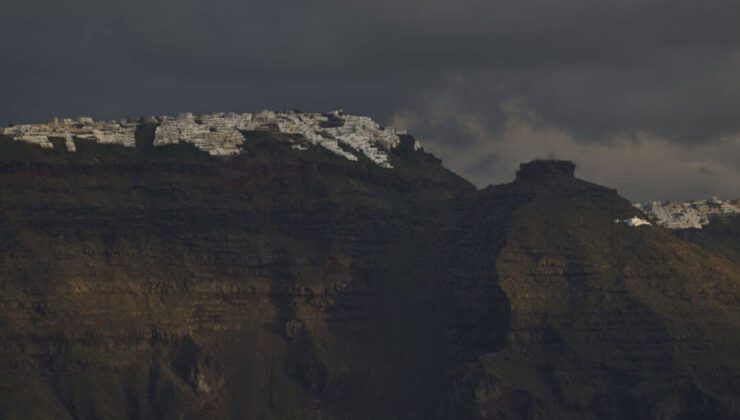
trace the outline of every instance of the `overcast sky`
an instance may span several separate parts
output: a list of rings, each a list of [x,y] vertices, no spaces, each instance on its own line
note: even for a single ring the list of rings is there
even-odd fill
[[[632,200],[693,198],[711,196],[740,197],[740,2],[736,0],[623,0],[611,2],[588,0],[291,0],[275,1],[225,0],[137,0],[122,2],[99,0],[0,0],[0,124],[46,121],[52,118],[83,115],[106,118],[183,112],[256,111],[267,108],[324,111],[342,107],[346,112],[370,115],[385,123],[407,129],[452,169],[481,186],[512,180],[517,163],[542,156],[572,159],[579,165],[578,176],[615,187]]]

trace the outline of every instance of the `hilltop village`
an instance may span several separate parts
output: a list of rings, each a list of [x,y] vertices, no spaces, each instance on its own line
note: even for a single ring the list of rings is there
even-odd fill
[[[67,150],[72,152],[76,151],[75,139],[93,141],[103,144],[118,144],[128,147],[135,147],[135,137],[136,121],[132,120],[110,121],[95,121],[89,117],[81,117],[77,120],[55,118],[52,122],[45,124],[33,124],[15,125],[4,128],[2,134],[16,140],[36,144],[43,148],[54,148],[50,138],[59,138],[64,139]]]
[[[720,215],[740,214],[740,200],[734,201],[722,200],[717,198],[713,198],[709,200],[697,200],[686,202],[654,201],[649,202],[635,203],[635,206],[646,214],[650,220],[660,226],[671,229],[690,229],[688,228],[700,229],[710,221],[710,217]]]
[[[293,143],[291,147],[297,150],[305,150],[316,145],[350,161],[357,161],[361,155],[383,168],[393,168],[388,152],[399,145],[402,132],[390,127],[384,127],[366,116],[345,115],[341,110],[325,113],[315,113],[262,111],[258,113],[220,113],[197,115],[186,112],[175,117],[163,116],[107,121],[97,121],[89,117],[81,117],[75,120],[55,118],[51,123],[14,125],[2,129],[2,134],[15,140],[35,144],[48,149],[54,148],[54,143],[49,139],[62,139],[68,152],[76,152],[78,141],[91,141],[102,144],[113,144],[128,147],[136,147],[135,133],[140,122],[149,122],[157,124],[153,146],[162,146],[179,143],[189,143],[213,156],[229,156],[241,153],[245,138],[242,132],[257,131],[272,131],[296,136],[285,136],[284,140]],[[655,201],[635,203],[635,207],[645,213],[647,219],[636,218],[616,221],[631,226],[648,226],[653,224],[670,229],[700,229],[709,222],[712,216],[721,215],[740,214],[740,201],[727,201],[714,198],[709,200],[697,200],[686,202]],[[421,146],[415,141],[414,147],[417,151]]]
[[[186,142],[214,156],[226,156],[240,154],[245,139],[241,131],[275,131],[280,133],[300,135],[301,139],[288,140],[295,143],[292,148],[303,150],[310,146],[320,146],[348,160],[357,161],[360,153],[380,167],[393,168],[387,152],[399,145],[402,133],[391,127],[384,127],[368,117],[347,115],[340,111],[325,113],[314,113],[262,111],[256,114],[221,113],[200,115],[185,113],[174,117],[162,116],[145,118],[158,124],[155,134],[154,146],[158,146]],[[54,148],[51,138],[62,138],[68,151],[75,152],[77,140],[88,140],[103,144],[117,144],[127,147],[135,147],[135,133],[138,120],[96,121],[88,117],[81,117],[76,120],[55,118],[51,123],[16,125],[4,128],[2,134],[16,140],[36,144],[44,148]],[[414,148],[419,149],[420,145],[415,143]]]

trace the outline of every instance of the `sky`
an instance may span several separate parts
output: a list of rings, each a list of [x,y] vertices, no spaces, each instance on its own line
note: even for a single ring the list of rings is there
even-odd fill
[[[612,2],[586,0],[287,0],[280,1],[228,0],[133,0],[122,2],[103,0],[0,0],[0,124],[49,121],[52,117],[92,116],[98,118],[222,111],[253,112],[263,109],[317,111],[341,109],[348,113],[370,115],[382,123],[406,129],[451,169],[480,186],[511,181],[518,163],[536,158],[570,159],[578,163],[577,176],[616,188],[631,200],[740,197],[740,4],[737,0],[623,0]]]

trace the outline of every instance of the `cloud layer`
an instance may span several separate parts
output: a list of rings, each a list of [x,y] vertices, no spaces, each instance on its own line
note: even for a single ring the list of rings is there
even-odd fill
[[[735,0],[626,0],[618,2],[595,2],[591,0],[384,0],[350,2],[335,0],[287,0],[279,3],[250,0],[172,0],[113,2],[85,0],[4,0],[0,32],[0,123],[47,120],[54,116],[92,115],[103,118],[188,111],[253,111],[265,108],[320,110],[339,108],[406,125],[456,170],[482,184],[511,177],[518,161],[551,154],[580,161],[580,175],[615,186],[632,198],[671,198],[716,194],[740,196],[738,149],[740,126],[740,4]]]
[[[450,104],[434,109],[400,111],[393,119],[394,125],[402,127],[414,127],[427,132],[426,147],[447,158],[447,164],[481,187],[486,185],[512,181],[519,163],[537,158],[553,158],[573,160],[577,165],[577,177],[617,188],[621,194],[635,201],[662,199],[682,200],[715,196],[726,197],[740,197],[740,132],[724,136],[709,142],[693,143],[676,142],[642,131],[626,135],[614,135],[597,142],[581,142],[570,132],[546,123],[519,98],[502,104],[500,111],[503,116],[499,129],[492,130],[487,127],[488,121],[483,114],[456,112],[449,112]]]

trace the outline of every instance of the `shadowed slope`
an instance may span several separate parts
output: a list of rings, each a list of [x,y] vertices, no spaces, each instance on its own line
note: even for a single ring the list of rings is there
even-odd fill
[[[572,178],[572,163],[541,161],[523,165],[514,183],[483,190],[464,218],[479,219],[478,231],[501,230],[505,244],[490,265],[511,305],[511,327],[504,350],[484,354],[463,373],[457,386],[476,396],[471,400],[458,402],[469,417],[624,418],[704,418],[736,416],[740,362],[734,355],[740,350],[740,309],[736,300],[740,278],[737,266],[727,259],[678,240],[667,230],[649,227],[632,228],[613,222],[639,213],[612,190]],[[482,214],[499,214],[505,216],[481,218]]]

